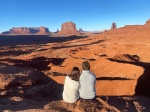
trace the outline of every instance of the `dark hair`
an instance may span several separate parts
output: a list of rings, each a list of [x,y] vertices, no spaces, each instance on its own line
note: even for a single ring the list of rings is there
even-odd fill
[[[72,80],[79,81],[80,73],[80,71],[78,67],[73,67],[73,68],[69,76]]]
[[[90,63],[88,61],[84,61],[83,63],[82,61],[82,69],[85,70],[89,70],[90,68]]]

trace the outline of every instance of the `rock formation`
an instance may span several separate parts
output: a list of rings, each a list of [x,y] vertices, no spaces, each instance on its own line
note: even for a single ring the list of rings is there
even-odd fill
[[[117,27],[116,23],[113,22],[111,28],[112,29],[116,29]]]
[[[44,27],[45,26],[41,26],[40,28],[40,32],[39,30],[38,34],[47,35],[49,33],[49,29]]]
[[[17,27],[19,28],[13,27],[14,28],[10,29],[10,33],[13,34],[30,34],[30,32],[29,28],[25,27],[19,27],[21,28]]]
[[[82,28],[79,28],[79,31],[82,32],[83,31]]]
[[[77,31],[75,23],[71,22],[65,22],[67,23],[63,23],[61,26],[61,31],[57,33],[60,35],[66,36],[75,35],[79,35],[81,34]]]
[[[63,23],[61,26],[61,31],[71,30],[75,30],[76,32],[76,27],[75,23],[71,22],[65,22],[67,23]]]
[[[57,29],[55,33],[58,33],[59,31],[59,29]]]
[[[60,85],[52,79],[47,76],[43,73],[37,70],[35,70],[31,68],[15,67],[7,65],[0,65],[4,67],[0,69],[1,70],[0,77],[0,96],[13,96],[13,95],[17,96],[26,97],[44,97],[47,95],[49,95],[49,97],[56,98],[58,97],[59,90],[62,90]],[[10,69],[10,73],[9,71]],[[47,89],[48,88],[50,89]]]
[[[150,18],[145,24],[145,26],[150,26]]]
[[[149,112],[150,108],[150,86],[148,86],[150,83],[150,53],[147,51],[150,51],[150,27],[145,26],[150,23],[148,22],[144,25],[139,26],[135,25],[131,25],[127,27],[124,27],[106,31],[98,34],[92,34],[88,36],[83,36],[72,38],[68,37],[44,38],[40,39],[40,44],[38,38],[34,39],[29,36],[29,41],[22,39],[18,40],[17,36],[1,36],[0,41],[0,48],[1,46],[0,55],[0,112],[8,111],[41,112],[48,112],[52,111],[57,112],[126,112]],[[91,63],[91,70],[96,76],[96,101],[88,101],[80,99],[74,106],[74,104],[68,105],[62,101],[62,94],[63,86],[65,79],[65,74],[70,73],[70,70],[75,66],[82,68],[82,63],[85,59]],[[23,35],[18,37],[24,37]]]
[[[34,34],[41,35],[45,35],[49,34],[49,29],[44,27],[45,26],[40,26],[42,27],[14,27],[11,29],[10,30],[10,31],[3,32],[2,34],[14,34],[25,35]]]
[[[130,27],[142,28],[142,27],[145,28],[142,26],[149,27],[150,27],[150,18],[149,21],[148,19],[144,25],[137,25],[139,24],[135,25],[125,25],[125,27],[129,27],[132,28]]]

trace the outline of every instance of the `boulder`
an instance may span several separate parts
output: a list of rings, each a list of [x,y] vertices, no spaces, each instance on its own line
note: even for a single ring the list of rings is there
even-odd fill
[[[120,111],[116,108],[108,104],[100,98],[98,96],[96,99],[90,100],[79,99],[76,103],[67,103],[62,100],[60,105],[63,105],[68,111],[75,112],[118,112]],[[52,103],[51,105],[49,104],[48,104],[44,106],[44,109],[51,109],[52,107]]]

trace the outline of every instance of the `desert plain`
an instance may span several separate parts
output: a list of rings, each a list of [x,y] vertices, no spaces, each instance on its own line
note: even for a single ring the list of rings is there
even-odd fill
[[[150,110],[150,48],[150,20],[143,25],[129,25],[119,28],[108,30],[98,33],[90,33],[85,32],[79,36],[64,36],[42,35],[0,35],[0,79],[1,83],[0,88],[0,111],[5,112],[54,112],[81,111],[85,111],[90,112],[90,110],[78,109],[69,110],[63,105],[61,96],[64,82],[65,76],[69,74],[72,68],[75,66],[79,67],[82,71],[81,63],[86,60],[90,62],[91,66],[91,70],[96,76],[96,87],[97,99],[102,107],[102,110],[98,110],[96,111],[111,112],[149,112]],[[51,85],[50,82],[55,82]],[[40,84],[36,82],[41,81]],[[49,95],[48,92],[52,92]],[[35,75],[42,74],[39,76]]]

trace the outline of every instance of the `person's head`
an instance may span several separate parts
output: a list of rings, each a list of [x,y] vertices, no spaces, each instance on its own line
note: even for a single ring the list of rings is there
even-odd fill
[[[90,63],[88,61],[84,61],[83,63],[82,61],[82,69],[85,70],[90,70]]]
[[[78,67],[73,67],[73,68],[69,76],[72,80],[79,81],[80,73],[80,71]]]

